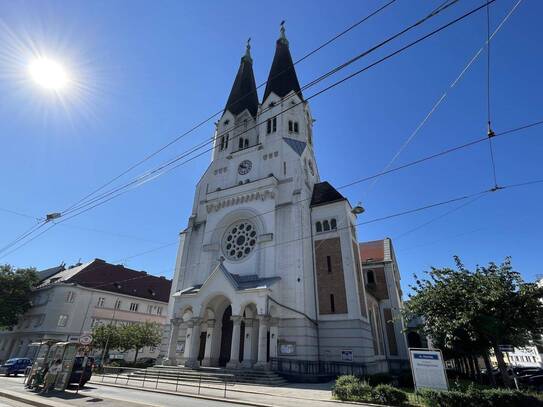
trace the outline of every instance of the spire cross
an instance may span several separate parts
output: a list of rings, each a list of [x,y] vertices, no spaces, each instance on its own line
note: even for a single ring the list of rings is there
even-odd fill
[[[282,20],[280,24],[280,40],[284,42],[288,43],[288,41],[286,37],[285,30],[285,20]]]

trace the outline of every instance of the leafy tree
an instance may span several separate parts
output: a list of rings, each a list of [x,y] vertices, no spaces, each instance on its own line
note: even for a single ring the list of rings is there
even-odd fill
[[[425,322],[423,332],[447,350],[454,352],[459,350],[481,352],[484,357],[488,349],[493,349],[504,383],[510,385],[510,379],[507,374],[505,362],[499,345],[525,346],[543,333],[543,289],[535,284],[524,282],[519,273],[513,270],[509,257],[500,265],[492,263],[485,267],[477,266],[474,271],[468,270],[459,259],[455,257],[456,269],[445,268],[441,269],[433,268],[427,273],[427,278],[421,280],[415,276],[416,282],[412,288],[414,292],[407,303],[403,314],[408,320],[417,316],[422,317]]]
[[[17,324],[18,320],[31,306],[31,300],[32,288],[38,283],[39,279],[37,274],[34,268],[14,269],[11,265],[0,265],[0,327],[7,328],[11,327]]]
[[[119,329],[116,325],[110,324],[105,325],[99,325],[93,328],[92,332],[93,342],[94,347],[102,350],[105,357],[104,359],[108,359],[109,349],[115,349],[120,348],[122,343],[121,334]]]
[[[134,324],[122,326],[122,335],[123,341],[122,348],[125,350],[135,350],[134,362],[136,363],[139,352],[146,346],[150,346],[154,347],[159,345],[162,338],[160,325],[152,322],[145,322],[141,324]]]

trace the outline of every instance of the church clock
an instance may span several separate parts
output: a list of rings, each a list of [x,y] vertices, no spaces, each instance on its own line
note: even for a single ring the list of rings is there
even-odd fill
[[[252,167],[252,162],[248,160],[243,160],[239,165],[238,169],[238,173],[241,175],[245,175],[249,173]]]

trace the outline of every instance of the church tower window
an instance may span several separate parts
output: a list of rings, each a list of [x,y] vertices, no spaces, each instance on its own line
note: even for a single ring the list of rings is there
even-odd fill
[[[324,220],[323,223],[323,227],[324,231],[329,231],[330,229],[330,225],[328,220]]]
[[[271,119],[268,119],[267,122],[267,134],[270,134],[271,132]]]
[[[294,133],[299,133],[299,127],[298,122],[295,122],[293,123],[294,127]]]
[[[332,267],[331,260],[331,256],[327,256],[326,258],[327,262],[327,267],[328,273],[332,273]]]
[[[293,130],[293,123],[290,119],[288,122],[288,130],[290,134]]]
[[[275,116],[272,120],[272,132],[276,132],[277,128],[277,119]]]
[[[240,150],[244,148],[244,139],[241,137],[240,136],[238,143],[238,147]]]
[[[331,221],[331,228],[332,230],[336,230],[337,228],[337,222],[335,218],[332,218]]]
[[[316,224],[316,232],[318,233],[322,232],[322,223],[319,221],[317,221]]]
[[[335,313],[335,307],[334,294],[330,294],[330,305],[331,313]]]

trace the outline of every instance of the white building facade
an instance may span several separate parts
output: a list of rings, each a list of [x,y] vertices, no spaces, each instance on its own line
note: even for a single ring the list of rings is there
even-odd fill
[[[170,286],[170,281],[140,272],[109,264],[97,259],[91,262],[67,269],[61,269],[42,281],[32,295],[32,307],[20,319],[18,324],[10,330],[0,331],[0,360],[6,360],[13,357],[32,357],[36,349],[28,345],[32,343],[47,339],[78,342],[80,336],[91,333],[94,326],[101,324],[129,324],[147,322],[154,322],[164,326],[166,322],[168,293]],[[138,354],[138,358],[148,357],[156,359],[159,355],[159,349],[146,347]],[[112,350],[109,355],[129,361],[133,361],[135,355],[133,351],[123,353]],[[155,292],[155,296],[149,293],[150,286]],[[106,272],[108,277],[104,278]]]
[[[187,227],[181,234],[169,308],[170,322],[164,340],[165,364],[193,366],[218,366],[232,368],[269,368],[272,358],[372,363],[376,371],[384,370],[374,349],[356,231],[356,218],[348,201],[327,182],[321,182],[313,148],[313,120],[308,102],[304,100],[292,61],[288,42],[282,28],[262,102],[258,100],[249,47],[243,57],[223,115],[216,124],[212,161],[196,187],[192,212]]]

